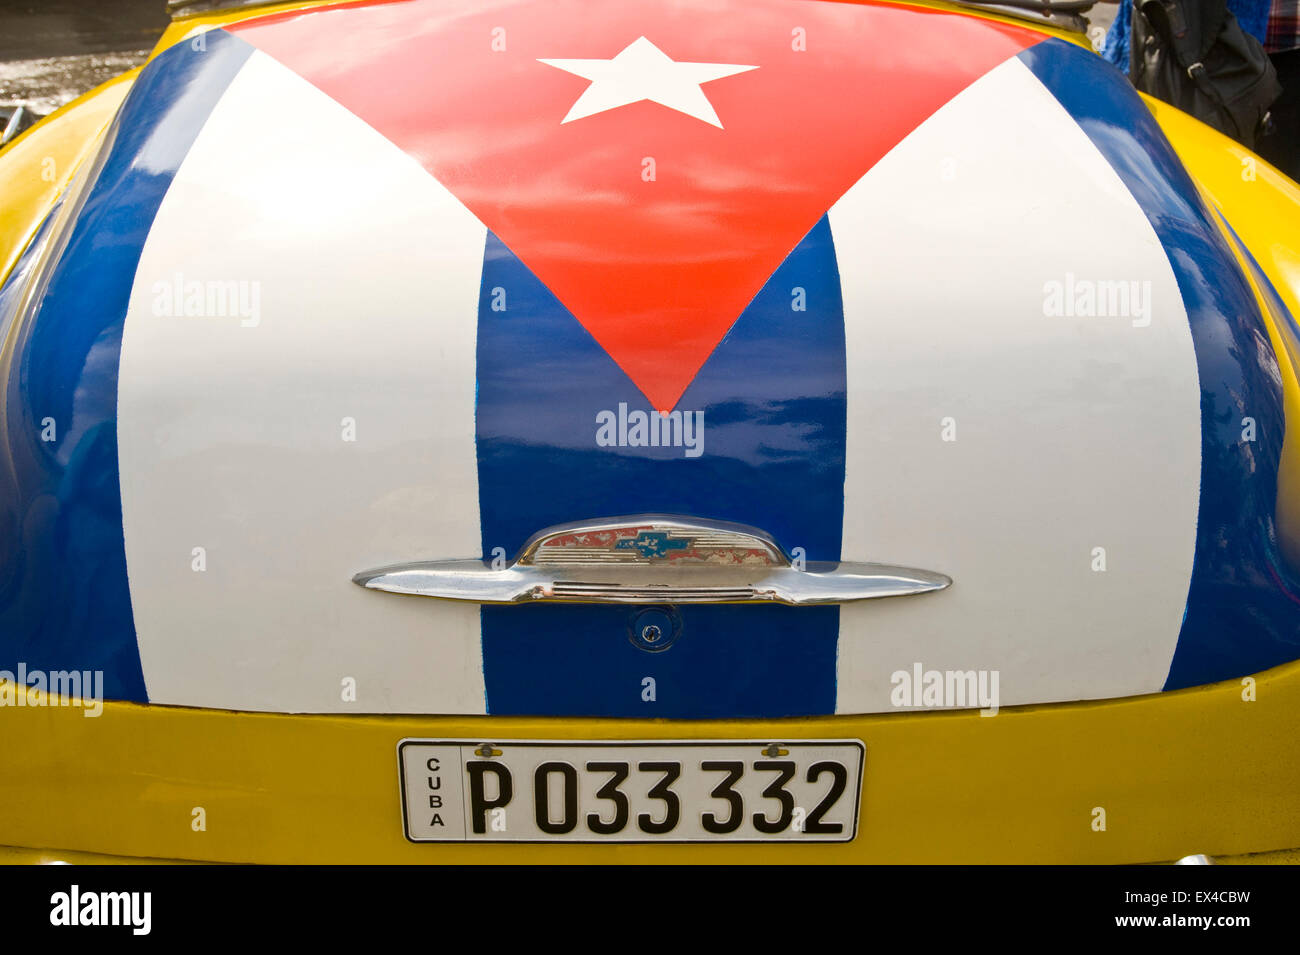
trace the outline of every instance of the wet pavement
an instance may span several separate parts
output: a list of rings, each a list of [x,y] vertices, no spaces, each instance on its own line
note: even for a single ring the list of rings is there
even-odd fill
[[[23,103],[41,114],[49,112],[99,84],[142,62],[169,21],[165,0],[0,0],[0,104]]]
[[[148,49],[123,53],[95,54],[0,62],[0,104],[24,104],[40,115],[46,115],[90,89],[137,65],[145,59]]]

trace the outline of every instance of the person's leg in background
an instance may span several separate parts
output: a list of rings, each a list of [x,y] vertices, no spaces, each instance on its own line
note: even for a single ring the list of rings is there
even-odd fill
[[[1283,92],[1270,109],[1273,131],[1259,139],[1256,150],[1260,156],[1281,170],[1294,180],[1300,181],[1300,48],[1283,53],[1274,53],[1269,56],[1275,67]]]
[[[1265,47],[1275,68],[1283,92],[1270,109],[1273,131],[1259,139],[1255,152],[1295,180],[1300,181],[1300,0],[1273,0],[1270,11]]]

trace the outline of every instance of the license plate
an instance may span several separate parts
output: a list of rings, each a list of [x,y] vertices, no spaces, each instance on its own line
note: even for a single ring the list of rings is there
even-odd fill
[[[397,745],[405,832],[414,842],[756,842],[760,841],[843,842],[856,837],[865,747],[859,740],[753,741],[500,741],[404,739]]]

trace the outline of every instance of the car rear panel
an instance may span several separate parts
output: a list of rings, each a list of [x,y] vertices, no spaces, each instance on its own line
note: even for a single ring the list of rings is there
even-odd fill
[[[1269,538],[1283,428],[1280,376],[1257,304],[1209,213],[1139,101],[1084,50],[1021,27],[892,4],[772,4],[714,8],[640,6],[570,19],[521,3],[504,50],[493,49],[495,20],[470,8],[421,19],[426,4],[360,5],[256,20],[189,39],[156,57],[138,80],[66,225],[20,295],[6,346],[5,655],[32,667],[102,669],[109,698],[245,710],[762,719],[884,711],[921,702],[899,694],[931,672],[997,675],[1001,705],[1129,696],[1254,672],[1295,656],[1288,571]],[[734,522],[760,529],[801,560],[883,561],[948,575],[944,592],[831,607],[682,606],[672,648],[650,653],[628,637],[635,606],[487,607],[364,591],[352,577],[400,561],[512,557],[532,534],[556,524],[646,512]],[[538,60],[616,55],[636,21],[682,62],[715,59],[759,68],[706,84],[722,128],[648,101],[563,124],[584,82]],[[654,445],[641,430],[663,410],[695,425]],[[1127,311],[1096,304],[1098,283],[1125,287]],[[832,109],[812,93],[830,83],[850,92]],[[1086,83],[1099,92],[1088,105],[1071,98]]]

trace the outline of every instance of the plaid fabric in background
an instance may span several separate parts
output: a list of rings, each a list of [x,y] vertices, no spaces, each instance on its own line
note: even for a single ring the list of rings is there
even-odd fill
[[[1300,47],[1300,0],[1273,0],[1268,21],[1265,49],[1271,53],[1288,51]]]

